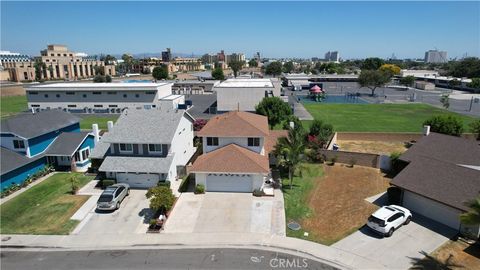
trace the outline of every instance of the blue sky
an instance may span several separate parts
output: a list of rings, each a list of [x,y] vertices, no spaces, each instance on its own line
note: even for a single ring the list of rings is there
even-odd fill
[[[120,54],[126,52],[134,53],[159,52],[170,46],[174,52],[202,54],[208,52],[216,52],[223,48],[226,52],[244,52],[249,58],[258,50],[265,57],[322,57],[327,50],[338,50],[343,58],[388,57],[394,53],[399,58],[422,58],[426,50],[436,48],[447,51],[449,57],[461,57],[466,53],[471,56],[480,56],[480,2],[175,2],[7,2],[1,1],[1,49],[35,55],[48,44],[67,44],[71,50],[92,54],[105,53]]]

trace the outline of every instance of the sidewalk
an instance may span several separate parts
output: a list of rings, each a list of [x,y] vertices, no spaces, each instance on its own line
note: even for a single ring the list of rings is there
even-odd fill
[[[342,250],[308,241],[287,237],[275,236],[263,234],[224,233],[220,234],[206,233],[162,233],[158,234],[122,234],[120,238],[117,234],[93,235],[67,235],[63,236],[55,235],[1,235],[2,249],[21,248],[21,250],[35,249],[50,250],[103,250],[126,249],[144,249],[153,248],[157,249],[194,248],[246,248],[274,250],[311,258],[342,269],[356,269],[359,265],[373,269],[387,269],[384,265],[378,263]]]

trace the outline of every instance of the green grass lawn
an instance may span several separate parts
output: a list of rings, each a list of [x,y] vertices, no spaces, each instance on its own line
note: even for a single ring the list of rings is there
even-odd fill
[[[85,176],[79,173],[58,173],[51,176],[47,179],[14,198],[0,205],[0,221],[0,234],[67,234],[80,222],[69,219],[83,204],[90,196],[86,196],[70,195],[71,185],[68,179],[73,174],[77,175],[81,187],[94,178],[90,176]]]
[[[469,132],[468,124],[474,120],[474,118],[451,112],[428,105],[424,104],[304,104],[305,108],[310,112],[315,119],[320,119],[326,121],[334,126],[335,131],[348,132],[422,132],[423,121],[434,115],[447,114],[458,116],[464,121],[465,128],[465,132]],[[312,121],[304,121],[304,125],[308,126]]]
[[[302,219],[310,217],[313,214],[311,209],[309,208],[307,200],[308,198],[309,192],[313,190],[316,181],[320,180],[323,173],[322,167],[318,164],[302,164],[296,175],[293,179],[293,184],[290,190],[290,179],[283,179],[282,183],[285,207],[286,220],[287,224],[291,221],[299,223]],[[304,234],[304,230],[293,231],[287,227],[287,236],[306,239],[303,235]]]
[[[117,115],[107,115],[103,116],[87,116],[83,117],[80,123],[80,128],[83,130],[91,130],[92,128],[92,124],[96,123],[99,125],[99,129],[106,130],[107,128],[107,123],[108,121],[112,121],[115,123],[119,116]]]
[[[0,117],[3,118],[14,115],[20,112],[27,110],[27,101],[26,96],[3,96],[5,97],[1,97],[0,101],[1,105],[1,112]]]

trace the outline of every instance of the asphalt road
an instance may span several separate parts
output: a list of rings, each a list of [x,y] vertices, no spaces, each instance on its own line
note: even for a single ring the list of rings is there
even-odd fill
[[[168,250],[162,249],[141,249],[135,250],[93,251],[41,251],[37,252],[27,251],[1,251],[1,270],[8,270],[12,269],[19,270],[28,269],[43,270],[66,269],[70,270],[85,269],[158,269],[280,269],[338,269],[320,262],[288,254],[262,250],[246,249],[172,249]]]

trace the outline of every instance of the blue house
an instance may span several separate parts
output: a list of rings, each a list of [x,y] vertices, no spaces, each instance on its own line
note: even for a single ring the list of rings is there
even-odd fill
[[[91,150],[95,147],[95,142],[93,134],[80,131],[79,118],[67,112],[56,110],[47,110],[39,112],[21,114],[8,119],[2,120],[0,133],[1,143],[1,161],[0,176],[1,184],[0,189],[2,190],[13,184],[22,184],[27,177],[42,169],[48,164],[52,165],[58,170],[86,171],[90,165],[89,157]]]

